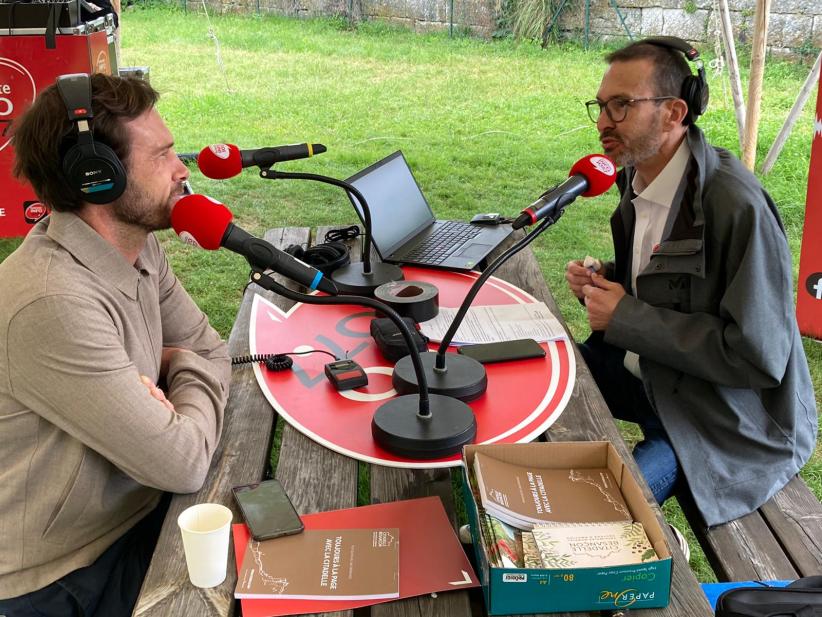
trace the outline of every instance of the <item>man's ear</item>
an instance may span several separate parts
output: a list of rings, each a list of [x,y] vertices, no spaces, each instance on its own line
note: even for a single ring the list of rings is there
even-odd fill
[[[683,99],[677,98],[678,99],[673,99],[667,102],[669,111],[668,120],[673,128],[682,124],[688,113],[688,108],[687,104]]]

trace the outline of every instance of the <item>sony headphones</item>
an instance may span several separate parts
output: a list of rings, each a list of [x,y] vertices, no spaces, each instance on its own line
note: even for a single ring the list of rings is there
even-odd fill
[[[112,202],[122,195],[126,187],[126,173],[123,165],[114,151],[108,146],[94,139],[90,122],[93,116],[91,97],[91,82],[88,74],[80,73],[60,76],[57,81],[57,87],[67,110],[69,121],[76,125],[77,135],[76,142],[62,155],[62,171],[67,182],[78,198],[93,204],[104,204]]]
[[[705,77],[704,65],[699,58],[699,52],[694,47],[684,40],[674,36],[659,36],[644,39],[638,42],[653,45],[682,52],[688,60],[694,63],[697,69],[697,74],[686,77],[682,85],[680,96],[688,105],[688,113],[683,122],[686,126],[695,123],[696,119],[705,112],[709,98],[709,87]]]
[[[324,275],[328,276],[335,270],[350,263],[349,249],[345,243],[340,241],[333,241],[315,245],[306,249],[299,245],[291,245],[286,248],[285,252],[302,261],[320,270]]]

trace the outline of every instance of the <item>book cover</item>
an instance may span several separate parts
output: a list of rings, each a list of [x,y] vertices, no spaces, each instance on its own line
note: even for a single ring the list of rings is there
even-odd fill
[[[265,541],[249,540],[245,558],[239,574],[235,597],[243,599],[258,598],[329,599],[347,600],[391,598],[399,598],[399,528],[382,528],[378,529],[348,529],[312,530]]]
[[[532,532],[538,548],[543,567],[551,569],[560,569],[627,565],[656,561],[657,556],[649,541],[641,523],[625,521],[623,522],[536,525]]]
[[[537,545],[532,532],[527,531],[522,531],[522,537],[524,568],[539,569],[543,568],[542,561],[539,553],[539,549]]]
[[[495,567],[504,568],[523,568],[522,549],[522,538],[520,530],[484,512],[480,512],[480,519],[486,528],[486,540],[490,548],[495,553],[493,558]]]
[[[438,592],[465,589],[479,586],[479,581],[458,539],[440,499],[435,496],[301,515],[306,530],[393,527],[399,528],[402,541],[400,553],[400,599]],[[275,617],[300,614],[347,610],[390,601],[389,599],[330,600],[242,599],[242,617]],[[238,573],[243,563],[249,537],[248,528],[243,524],[234,524],[232,528]]]
[[[613,474],[606,468],[564,469],[551,469],[523,466],[504,462],[477,451],[474,457],[474,470],[481,502],[487,513],[511,525],[524,530],[531,530],[535,524],[546,522],[575,522],[583,519],[590,522],[598,522],[631,520],[631,516]]]

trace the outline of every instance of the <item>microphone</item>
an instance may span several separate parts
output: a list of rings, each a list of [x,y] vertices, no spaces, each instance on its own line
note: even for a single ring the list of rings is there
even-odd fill
[[[271,167],[274,163],[302,159],[328,151],[324,145],[318,144],[301,143],[289,145],[248,150],[241,150],[233,144],[213,144],[202,149],[197,158],[198,167],[205,176],[212,179],[225,179],[233,177],[239,174],[243,168],[254,166],[265,168]]]
[[[322,272],[278,249],[266,241],[255,237],[231,222],[233,215],[225,205],[209,197],[197,193],[180,198],[173,207],[171,215],[172,226],[180,238],[187,243],[208,250],[216,250],[222,247],[245,257],[251,265],[263,269],[270,269],[313,290],[317,289],[333,295],[338,293],[338,289],[331,280],[324,278]]]
[[[524,210],[512,224],[514,230],[530,225],[542,219],[559,213],[579,196],[591,197],[599,195],[605,192],[614,184],[616,177],[616,167],[609,157],[602,155],[587,155],[575,163],[569,173],[569,178],[557,186],[547,191],[537,200]]]

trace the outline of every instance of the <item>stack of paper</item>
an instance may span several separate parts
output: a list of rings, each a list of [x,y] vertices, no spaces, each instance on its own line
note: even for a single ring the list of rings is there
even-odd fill
[[[615,479],[608,468],[550,469],[518,465],[502,461],[479,452],[474,455],[474,473],[482,506],[487,513],[510,525],[523,530],[531,530],[536,524],[550,522],[576,522],[631,521],[631,515]]]

